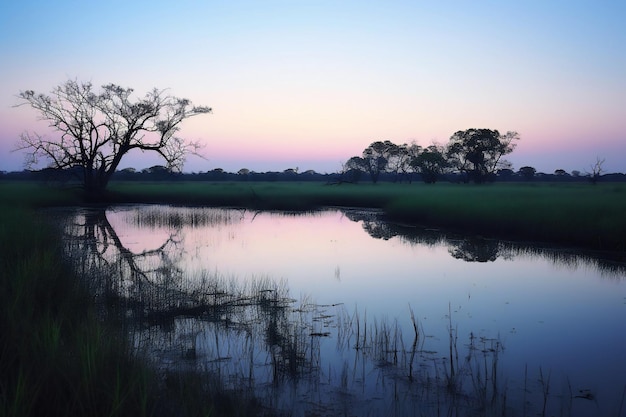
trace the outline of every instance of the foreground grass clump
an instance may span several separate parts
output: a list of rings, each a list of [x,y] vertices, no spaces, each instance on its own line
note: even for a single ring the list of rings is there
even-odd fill
[[[80,202],[80,195],[70,191],[43,187],[29,183],[0,184],[0,193],[3,197],[0,210],[0,416],[136,416],[255,415],[254,402],[240,401],[231,394],[207,385],[198,375],[182,372],[159,375],[149,363],[134,353],[128,342],[126,333],[114,323],[104,322],[98,317],[92,298],[64,260],[57,231],[51,227],[43,214],[33,208],[55,205],[71,205]]]
[[[584,183],[579,184],[521,183],[514,184],[500,183],[486,185],[458,184],[357,184],[328,185],[321,183],[258,183],[250,182],[228,183],[180,182],[166,183],[119,183],[112,183],[110,199],[119,202],[189,204],[244,207],[259,209],[311,210],[326,206],[341,206],[379,208],[384,210],[390,220],[422,226],[439,228],[511,240],[521,240],[570,246],[579,248],[625,252],[626,246],[626,184],[619,183],[592,185]]]
[[[71,273],[64,265],[56,237],[34,213],[22,208],[10,208],[4,205],[0,207],[0,249],[2,256],[0,267],[0,416],[78,415],[106,416],[123,415],[153,415],[155,389],[154,376],[148,368],[130,354],[121,333],[99,322],[95,316],[88,296],[83,292]]]

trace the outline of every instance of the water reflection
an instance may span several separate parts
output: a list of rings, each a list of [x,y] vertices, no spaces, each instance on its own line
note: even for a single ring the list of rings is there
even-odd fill
[[[528,379],[524,376],[524,351],[532,351],[534,340],[546,344],[546,326],[532,324],[540,320],[554,320],[556,312],[543,313],[537,294],[544,292],[553,300],[549,287],[525,288],[503,302],[501,294],[490,289],[494,284],[481,278],[486,266],[505,260],[508,268],[515,257],[541,256],[569,269],[609,265],[602,270],[611,277],[621,278],[624,266],[572,255],[477,238],[463,238],[432,230],[424,230],[385,223],[375,211],[349,210],[302,214],[251,213],[237,210],[143,206],[98,210],[79,210],[64,218],[68,254],[100,302],[102,316],[124,319],[135,348],[146,354],[164,371],[187,368],[208,374],[228,389],[248,389],[272,407],[300,415],[373,415],[468,414],[524,407],[529,414],[542,410],[526,404],[542,404],[546,380],[538,384],[538,366],[531,364]],[[618,347],[606,348],[608,361],[616,361],[615,351],[624,346],[624,335],[606,335],[597,324],[614,314],[624,318],[624,307],[572,323],[576,316],[563,304],[566,319],[555,324],[561,328],[584,328],[589,339],[601,344],[610,339]],[[586,410],[573,393],[550,403],[558,411]],[[603,382],[624,384],[604,371],[602,382],[587,374],[596,391]],[[443,257],[471,262],[440,272]],[[385,246],[358,241],[359,227]],[[556,353],[539,363],[550,368],[564,347],[560,344]],[[394,256],[409,247],[426,253],[408,252],[402,263]],[[436,282],[443,273],[459,276],[458,281]],[[580,294],[575,279],[568,277],[570,290]],[[615,396],[610,393],[607,406],[615,406]],[[589,389],[574,379],[574,389]],[[295,269],[271,270],[291,263]],[[523,305],[532,296],[533,311]],[[560,288],[555,293],[567,299],[566,291]],[[248,263],[255,274],[244,274]],[[476,283],[467,287],[468,274]],[[407,281],[393,281],[406,273]],[[319,265],[330,262],[327,272]],[[332,280],[324,281],[324,274],[332,275]]]
[[[364,229],[372,238],[387,240],[397,237],[408,244],[426,245],[430,246],[441,245],[447,245],[449,254],[453,257],[468,262],[494,262],[497,258],[512,259],[518,256],[529,256],[542,257],[548,259],[556,264],[572,267],[585,266],[593,266],[608,276],[618,276],[626,274],[626,265],[623,261],[623,255],[619,253],[595,252],[587,252],[579,250],[570,250],[563,248],[511,242],[474,236],[459,235],[435,229],[422,228],[387,222],[380,211],[347,210],[344,215],[351,220],[360,223]]]

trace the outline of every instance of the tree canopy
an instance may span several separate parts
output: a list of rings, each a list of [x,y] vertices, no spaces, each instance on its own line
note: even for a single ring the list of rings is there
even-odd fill
[[[505,155],[511,153],[515,147],[515,141],[519,139],[518,133],[509,131],[502,136],[497,130],[483,129],[470,129],[456,132],[445,146],[434,144],[424,148],[414,143],[399,145],[394,144],[388,140],[372,142],[363,152],[361,157],[356,156],[349,159],[344,166],[344,173],[349,175],[352,180],[357,181],[360,172],[369,174],[372,182],[376,183],[382,173],[391,175],[394,182],[401,178],[405,178],[411,181],[413,174],[418,173],[426,183],[435,183],[443,174],[457,174],[463,177],[465,181],[484,182],[495,177],[497,172],[510,168],[510,164],[501,158]]]
[[[466,175],[468,180],[477,183],[484,182],[494,175],[498,169],[509,168],[509,164],[501,158],[512,152],[517,144],[513,142],[519,139],[519,133],[510,131],[502,136],[497,130],[483,129],[469,129],[464,131],[458,131],[452,135],[448,144],[447,155],[448,162],[460,172]]]
[[[431,184],[435,183],[449,165],[445,158],[443,150],[438,146],[433,144],[427,147],[412,160],[412,165],[421,175],[424,182]]]
[[[211,112],[211,108],[204,106],[195,106],[187,99],[171,96],[163,90],[154,89],[141,98],[132,99],[133,89],[111,84],[102,86],[101,91],[95,92],[92,83],[69,80],[53,88],[50,95],[27,90],[20,92],[21,105],[29,105],[39,113],[40,119],[47,121],[57,135],[51,138],[35,133],[26,132],[21,135],[17,149],[27,151],[26,166],[31,167],[39,163],[42,158],[47,160],[50,168],[71,169],[78,172],[86,192],[95,196],[104,190],[123,157],[133,149],[158,153],[165,161],[168,169],[180,171],[188,153],[197,153],[200,143],[184,140],[176,135],[183,120],[192,116]]]

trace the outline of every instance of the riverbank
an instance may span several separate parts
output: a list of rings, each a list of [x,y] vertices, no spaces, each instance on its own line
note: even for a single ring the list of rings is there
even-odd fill
[[[328,185],[321,183],[202,183],[195,182],[150,183],[119,182],[111,184],[109,201],[119,203],[159,203],[243,207],[255,209],[312,210],[326,206],[364,207],[383,209],[389,220],[424,227],[442,229],[494,238],[552,244],[574,248],[616,252],[624,260],[626,246],[626,184],[618,183],[592,185],[588,184],[500,183],[486,185],[458,184],[352,184]]]

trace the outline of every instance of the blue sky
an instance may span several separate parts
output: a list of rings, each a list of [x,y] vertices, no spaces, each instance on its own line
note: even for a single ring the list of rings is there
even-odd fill
[[[24,155],[10,152],[21,132],[28,130],[51,135],[28,107],[14,108],[20,90],[48,91],[69,78],[90,81],[97,85],[116,83],[142,94],[155,87],[213,108],[214,113],[185,121],[182,132],[186,138],[203,141],[206,160],[190,156],[184,171],[206,171],[217,167],[232,171],[245,167],[259,172],[297,167],[331,173],[375,140],[420,144],[445,143],[455,131],[476,127],[518,131],[522,139],[510,158],[516,169],[528,164],[546,173],[559,168],[584,171],[599,157],[608,171],[626,172],[626,14],[626,1],[297,1],[133,1],[86,2],[62,1],[2,1],[0,12],[0,170],[21,170]],[[141,168],[161,163],[157,157],[132,153],[121,165]]]

